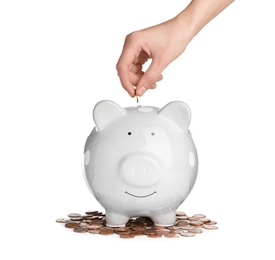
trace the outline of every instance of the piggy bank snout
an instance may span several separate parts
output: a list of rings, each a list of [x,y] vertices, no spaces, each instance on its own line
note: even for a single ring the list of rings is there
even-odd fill
[[[162,176],[161,168],[157,158],[146,154],[135,154],[131,155],[128,155],[122,158],[119,168],[120,177],[128,184],[132,186],[141,187],[145,187],[152,186],[156,184],[161,180]]]

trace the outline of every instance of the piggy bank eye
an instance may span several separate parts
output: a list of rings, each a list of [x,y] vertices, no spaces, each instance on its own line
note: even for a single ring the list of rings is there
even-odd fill
[[[154,136],[156,134],[153,132],[151,132],[151,135]]]
[[[129,137],[132,133],[130,132],[128,132]]]

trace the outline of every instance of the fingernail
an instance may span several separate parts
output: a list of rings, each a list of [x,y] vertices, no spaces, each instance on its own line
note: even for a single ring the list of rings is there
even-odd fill
[[[135,91],[131,90],[127,90],[128,94],[132,97],[135,97]]]
[[[147,89],[147,88],[143,86],[139,88],[137,92],[138,96],[142,96],[145,92]]]

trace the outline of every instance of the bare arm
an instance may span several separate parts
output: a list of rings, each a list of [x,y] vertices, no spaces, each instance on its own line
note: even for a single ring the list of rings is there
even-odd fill
[[[183,53],[189,43],[200,30],[235,0],[192,0],[186,8],[175,17],[163,23],[141,30],[132,33],[126,36],[122,52],[116,67],[122,86],[132,98],[136,95],[142,96],[146,90],[155,88],[157,82],[162,79],[162,72],[169,64]],[[143,65],[150,59],[152,60],[151,64],[145,73],[142,69]]]

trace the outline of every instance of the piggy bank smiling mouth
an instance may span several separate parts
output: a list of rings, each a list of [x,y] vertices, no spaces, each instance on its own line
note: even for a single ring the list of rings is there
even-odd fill
[[[139,198],[143,198],[148,197],[157,193],[156,191],[155,191],[151,193],[146,195],[140,196],[130,193],[126,191],[125,192],[125,193],[131,196]]]

